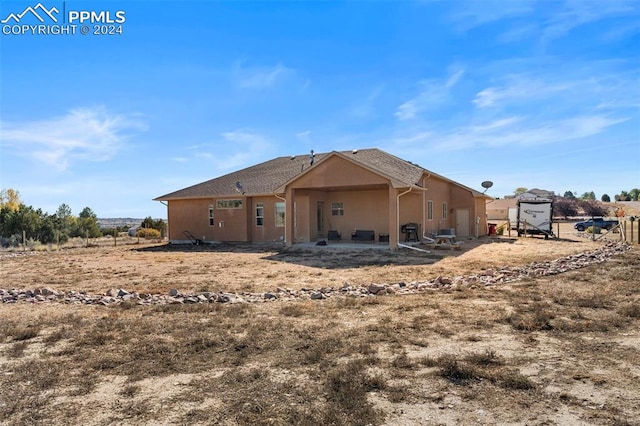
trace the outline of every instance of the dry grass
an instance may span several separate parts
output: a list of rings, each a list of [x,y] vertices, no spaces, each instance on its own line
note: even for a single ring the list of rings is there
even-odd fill
[[[607,263],[556,276],[493,287],[399,296],[224,305],[220,304],[110,307],[57,305],[3,305],[0,311],[0,424],[32,424],[299,424],[303,425],[560,423],[569,424],[636,424],[640,414],[640,332],[640,255],[634,250]],[[88,288],[132,287],[128,284],[141,279],[140,287],[155,289],[154,279],[161,275],[174,284],[179,274],[166,275],[177,265],[203,265],[209,255],[208,273],[190,286],[215,288],[222,280],[215,272],[234,254],[230,252],[109,251],[107,257],[120,258],[125,266],[104,261],[101,251],[93,249],[47,255],[48,262],[35,261],[31,277],[42,276],[63,269],[80,276],[59,276],[63,289],[77,279]],[[464,273],[469,263],[481,268],[497,267],[486,255],[513,257],[513,251],[502,253],[500,247],[531,247],[532,241],[516,242],[481,246],[424,266],[412,257],[414,264],[328,269],[298,265],[293,261],[264,259],[265,253],[239,252],[234,261],[258,279],[271,274],[276,281],[282,268],[289,271],[289,287],[311,286],[343,274],[338,282],[363,280],[399,282],[389,270],[423,278],[436,270]],[[549,248],[548,258],[556,257],[562,244],[566,253],[589,249],[590,243],[533,241]],[[115,283],[101,273],[105,267],[128,276]],[[2,268],[25,268],[20,258],[2,259]],[[231,279],[226,290],[248,285],[248,280]],[[308,283],[309,272],[323,272]],[[257,288],[266,288],[266,282],[251,284]],[[545,257],[540,251],[525,258]]]

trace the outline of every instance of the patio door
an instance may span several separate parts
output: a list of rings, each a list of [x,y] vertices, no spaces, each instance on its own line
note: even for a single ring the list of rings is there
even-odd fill
[[[470,224],[469,220],[470,218],[470,214],[469,209],[456,209],[456,235],[462,237],[468,237],[470,234]]]
[[[317,210],[316,214],[317,224],[317,237],[321,237],[325,235],[324,224],[324,202],[318,200],[317,205]]]

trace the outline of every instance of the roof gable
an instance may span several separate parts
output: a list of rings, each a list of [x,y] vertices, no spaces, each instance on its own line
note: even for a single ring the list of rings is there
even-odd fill
[[[382,151],[374,149],[360,151],[356,150],[349,152],[344,151],[342,152],[333,151],[322,157],[322,159],[315,163],[313,167],[308,169],[284,183],[278,188],[278,192],[284,193],[286,187],[299,181],[307,176],[316,173],[326,173],[326,168],[331,161],[342,160],[377,176],[390,183],[395,187],[404,187],[418,184],[423,173],[423,169],[410,163],[403,161],[394,168],[393,161],[388,160],[396,158]],[[355,181],[352,179],[348,179],[350,183]]]

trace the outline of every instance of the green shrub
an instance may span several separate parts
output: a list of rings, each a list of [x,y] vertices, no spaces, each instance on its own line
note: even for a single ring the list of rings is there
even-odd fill
[[[136,236],[139,237],[147,239],[159,239],[161,235],[160,231],[152,228],[141,228],[136,232]]]

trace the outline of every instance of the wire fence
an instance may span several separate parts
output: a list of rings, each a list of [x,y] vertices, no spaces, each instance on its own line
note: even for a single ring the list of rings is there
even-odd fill
[[[629,244],[640,245],[640,219],[621,218],[617,226],[609,230],[603,228],[589,229],[585,231],[579,231],[575,229],[573,221],[559,220],[554,220],[552,227],[555,236],[561,238],[574,237],[587,239],[608,241],[622,241]],[[489,233],[491,236],[493,231],[496,235],[510,236],[518,236],[517,227],[507,220],[490,220],[492,227]]]
[[[125,231],[115,236],[105,236],[94,238],[86,238],[76,237],[68,239],[66,242],[58,244],[56,243],[43,244],[37,241],[29,239],[25,241],[21,241],[15,245],[1,248],[0,251],[10,252],[15,251],[53,251],[73,248],[100,247],[109,247],[131,245],[157,243],[166,242],[166,239],[150,239],[138,237],[131,237]]]
[[[612,239],[622,241],[631,244],[640,244],[640,221],[635,220],[627,220],[623,219],[619,221],[619,225],[607,232],[602,232],[605,230],[602,230],[600,235],[596,234],[594,235],[594,239],[605,239],[610,240]]]

